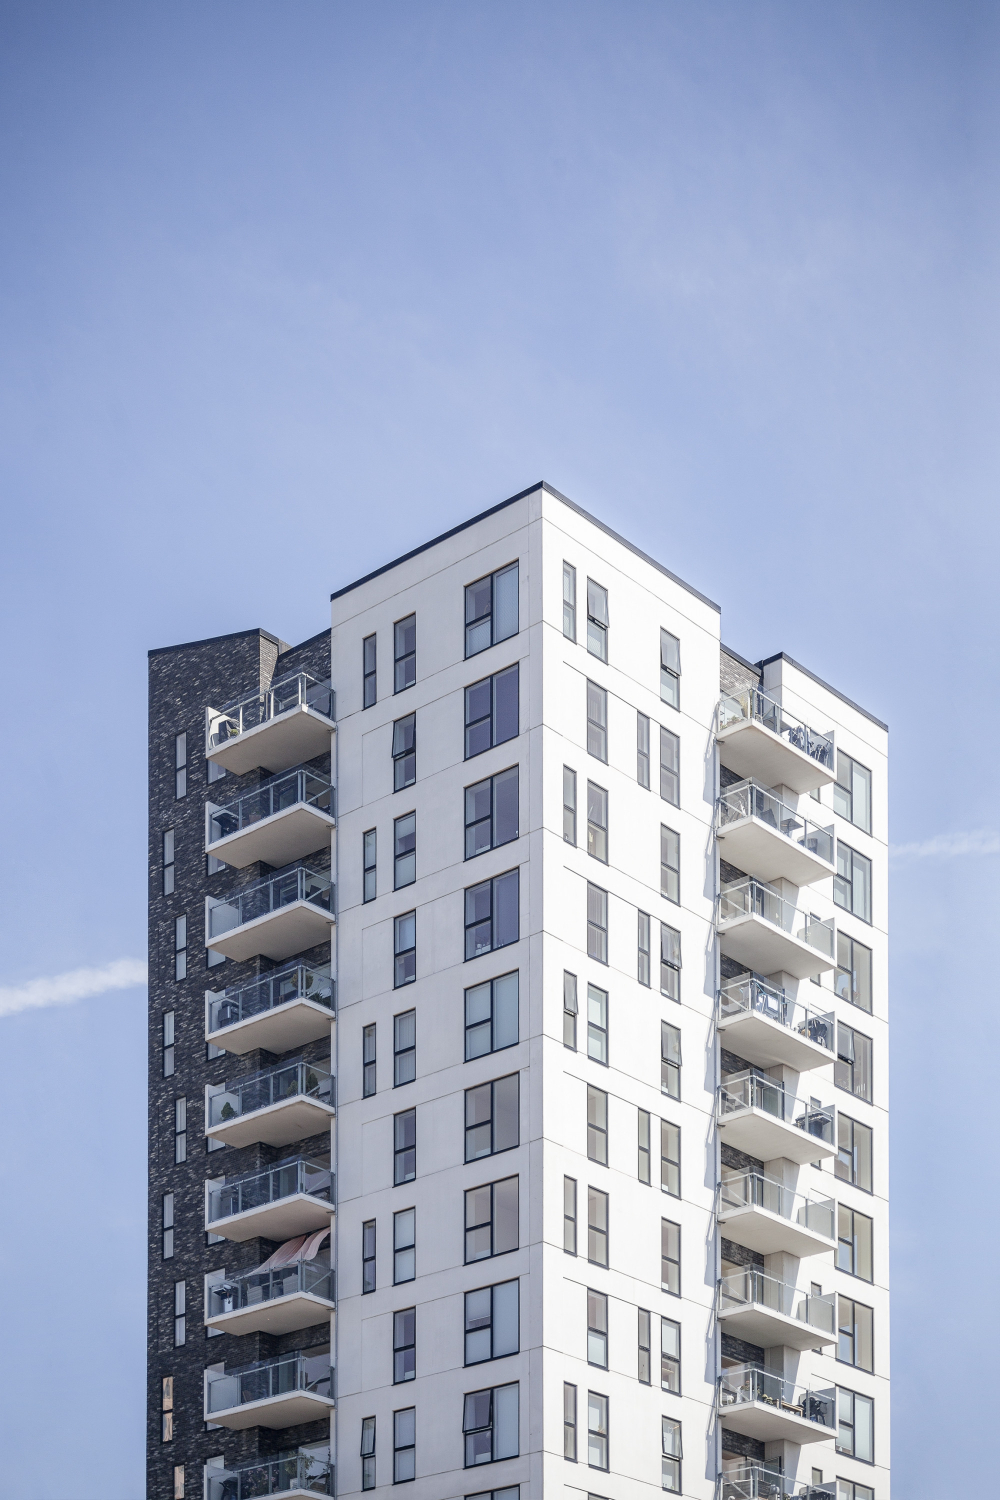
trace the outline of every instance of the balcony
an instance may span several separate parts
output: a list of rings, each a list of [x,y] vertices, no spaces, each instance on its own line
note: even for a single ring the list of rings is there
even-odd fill
[[[220,709],[206,708],[206,757],[239,776],[260,766],[276,774],[330,751],[330,736],[335,727],[335,696],[328,681],[321,682],[304,672],[273,684],[269,690],[256,693]]]
[[[776,699],[756,688],[748,688],[736,695],[723,696],[719,703],[717,737],[721,764],[744,778],[753,778],[767,786],[786,786],[798,793],[810,792],[834,781],[836,772],[833,733],[821,734],[783,709]]]
[[[820,827],[783,802],[776,793],[751,779],[730,786],[719,796],[717,812],[717,834],[725,858],[740,869],[764,881],[784,878],[801,887],[835,874],[833,825]]]
[[[835,1482],[815,1484],[789,1478],[768,1464],[754,1461],[745,1461],[719,1477],[716,1492],[716,1500],[837,1500]]]
[[[206,1042],[238,1056],[259,1048],[280,1054],[329,1036],[333,1013],[333,983],[328,969],[293,965],[273,972],[248,985],[219,992],[206,991]]]
[[[239,1243],[258,1236],[280,1242],[328,1227],[334,1210],[333,1193],[334,1182],[328,1163],[298,1156],[266,1169],[226,1179],[221,1183],[207,1183],[206,1230]]]
[[[207,1373],[206,1380],[205,1420],[236,1431],[256,1426],[281,1429],[313,1421],[328,1415],[334,1406],[332,1370],[329,1349],[319,1354],[308,1356],[298,1353],[255,1363],[223,1373]]]
[[[798,1386],[757,1364],[748,1364],[723,1371],[719,1381],[719,1420],[729,1429],[763,1442],[786,1441],[801,1444],[828,1440],[836,1435],[836,1391],[833,1387],[819,1390]]]
[[[333,789],[329,778],[300,767],[270,780],[209,813],[207,852],[231,866],[241,868],[260,861],[275,867],[282,867],[330,845],[331,830],[335,827]]]
[[[754,1065],[765,1068],[784,1064],[799,1073],[835,1062],[835,1019],[833,1011],[820,1012],[786,998],[784,991],[748,974],[724,984],[719,993],[717,1009],[717,1026],[723,1045]]]
[[[313,1247],[316,1235],[294,1240],[284,1246],[260,1268],[233,1276],[207,1289],[206,1327],[238,1335],[262,1332],[272,1335],[284,1334],[321,1323],[334,1309],[334,1274],[331,1268],[329,1252],[316,1252],[314,1260],[292,1258]],[[276,1266],[271,1263],[282,1254],[286,1258]],[[319,1236],[330,1232],[321,1230]]]
[[[329,1067],[294,1059],[227,1085],[224,1092],[209,1097],[206,1136],[239,1148],[259,1141],[274,1146],[283,1146],[316,1134],[328,1127],[335,1114],[333,1080]]]
[[[722,953],[756,973],[767,974],[784,971],[800,979],[814,976],[834,967],[834,924],[832,920],[821,921],[799,911],[769,886],[749,877],[723,887],[719,899],[718,928]]]
[[[722,1139],[729,1145],[762,1161],[782,1158],[800,1164],[835,1156],[837,1152],[835,1137],[835,1108],[816,1105],[792,1096],[781,1082],[754,1069],[732,1075],[719,1087],[718,1120]]]
[[[833,1199],[815,1199],[790,1189],[760,1172],[726,1172],[719,1189],[717,1217],[724,1236],[763,1255],[784,1252],[800,1258],[836,1250],[835,1214],[836,1206]]]
[[[329,940],[334,917],[334,891],[330,877],[297,865],[288,871],[280,872],[228,897],[208,902],[206,924],[206,946],[237,961],[263,955],[277,962]]]
[[[756,1267],[746,1267],[721,1277],[719,1285],[718,1318],[721,1328],[726,1332],[764,1348],[781,1345],[801,1350],[835,1343],[835,1294],[809,1294],[768,1275]]]
[[[221,1465],[207,1465],[204,1470],[205,1500],[254,1500],[287,1493],[327,1496],[335,1495],[335,1470],[333,1464],[318,1459],[308,1452],[294,1451],[239,1467],[225,1467]]]

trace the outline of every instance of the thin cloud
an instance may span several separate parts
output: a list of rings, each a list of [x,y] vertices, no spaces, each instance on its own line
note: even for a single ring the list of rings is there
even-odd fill
[[[121,959],[100,967],[78,969],[50,977],[34,979],[20,986],[0,986],[0,1017],[31,1009],[71,1003],[110,991],[145,985],[147,981],[147,966],[145,962],[133,959]]]
[[[1000,853],[1000,832],[988,828],[939,835],[924,841],[890,846],[890,854],[896,859],[925,859],[930,858],[945,859],[966,856],[986,856]]]

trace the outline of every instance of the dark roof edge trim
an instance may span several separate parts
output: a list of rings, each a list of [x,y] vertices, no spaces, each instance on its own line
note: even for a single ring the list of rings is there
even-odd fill
[[[879,728],[888,733],[889,726],[841,692],[832,686],[784,652],[779,652],[757,664],[761,672],[766,665],[781,659],[794,667],[820,686],[831,693],[853,709],[861,714]]]
[[[331,594],[331,602],[502,510],[539,490],[545,491],[584,518],[715,611],[721,614],[721,607],[665,567],[545,481],[540,481],[509,498],[485,510]]]
[[[720,642],[720,649],[729,657],[740,665],[756,674],[759,679],[760,673],[759,664],[754,663],[741,656],[731,648],[727,647],[724,643]]]
[[[253,635],[262,636],[278,646],[279,654],[291,648],[277,637],[262,628],[258,627],[210,638],[149,650],[146,656],[151,657],[174,652],[194,649],[202,646],[219,644]]]

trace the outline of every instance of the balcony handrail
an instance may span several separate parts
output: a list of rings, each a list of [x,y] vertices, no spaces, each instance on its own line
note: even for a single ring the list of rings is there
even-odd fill
[[[720,988],[717,999],[718,1019],[723,1020],[740,1012],[755,1012],[801,1035],[833,1052],[835,1036],[835,1011],[818,1011],[786,996],[784,989],[772,986],[752,973],[730,980]]]
[[[206,1390],[206,1410],[210,1415],[248,1403],[302,1390],[327,1397],[332,1395],[332,1366],[328,1352],[312,1356],[299,1352],[274,1357],[207,1375]]]
[[[257,787],[212,810],[209,816],[208,851],[217,842],[294,806],[312,806],[333,816],[334,791],[330,778],[304,767],[298,767],[266,780]]]
[[[264,1270],[254,1269],[227,1275],[224,1281],[213,1284],[207,1291],[208,1317],[220,1316],[298,1293],[307,1293],[333,1303],[333,1272],[328,1251],[320,1251],[312,1261],[301,1261]]]
[[[836,1500],[836,1483],[810,1483],[790,1478],[768,1464],[751,1460],[737,1468],[719,1476],[716,1489],[716,1500]]]
[[[328,911],[333,912],[333,884],[330,875],[318,873],[299,863],[286,870],[280,871],[229,895],[212,899],[208,909],[208,942],[261,917],[298,901],[306,901]]]
[[[758,1402],[814,1422],[833,1431],[836,1424],[835,1410],[836,1394],[835,1387],[819,1389],[805,1385],[798,1385],[755,1361],[724,1370],[718,1378],[720,1408],[751,1402]]]
[[[212,1128],[290,1098],[311,1098],[333,1106],[333,1076],[328,1066],[295,1058],[226,1084],[225,1091],[209,1097],[209,1127]]]
[[[830,1239],[834,1238],[836,1203],[832,1198],[818,1199],[790,1188],[776,1179],[752,1169],[728,1173],[718,1185],[718,1211],[720,1215],[730,1208],[759,1207]]]
[[[753,818],[780,833],[793,843],[808,850],[832,866],[834,853],[834,825],[821,826],[784,802],[776,792],[750,777],[722,789],[718,801],[718,821],[720,829],[742,819]]]
[[[753,1108],[763,1111],[832,1145],[834,1141],[835,1107],[818,1105],[809,1100],[800,1099],[786,1090],[784,1084],[755,1068],[731,1075],[719,1086],[719,1114],[721,1121],[736,1111]]]
[[[833,918],[822,920],[800,911],[770,884],[751,876],[723,885],[719,897],[719,921],[723,922],[747,915],[757,916],[822,952],[832,959],[834,950],[835,930]],[[796,931],[797,919],[803,921],[803,926]]]
[[[329,1460],[321,1460],[308,1453],[290,1451],[237,1466],[205,1466],[204,1473],[206,1488],[205,1500],[254,1500],[290,1492],[333,1496],[335,1467]]]
[[[834,1333],[836,1293],[822,1294],[802,1291],[754,1266],[748,1266],[720,1277],[718,1291],[720,1310],[724,1310],[726,1303],[735,1306],[756,1306],[780,1313],[830,1334]]]
[[[328,1163],[301,1156],[286,1159],[263,1170],[258,1169],[228,1177],[220,1184],[208,1186],[207,1221],[212,1223],[300,1193],[331,1203],[334,1199],[335,1177]]]
[[[320,680],[306,672],[300,672],[272,683],[269,688],[252,693],[220,708],[206,707],[206,749],[207,753],[243,733],[296,708],[303,707],[335,723],[335,696],[329,679]]]
[[[309,1000],[334,1010],[333,983],[329,968],[292,964],[266,974],[248,985],[228,988],[222,992],[207,992],[208,1014],[208,1030],[210,1034],[300,998]]]
[[[758,687],[746,686],[741,692],[723,695],[716,706],[719,731],[740,720],[757,722],[822,764],[832,772],[834,768],[834,733],[821,734],[796,716],[789,714],[775,698]]]

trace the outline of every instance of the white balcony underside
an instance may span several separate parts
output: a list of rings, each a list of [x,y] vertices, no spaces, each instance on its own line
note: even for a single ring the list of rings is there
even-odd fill
[[[811,1349],[834,1344],[837,1337],[800,1320],[755,1304],[720,1310],[718,1317],[720,1327],[723,1331],[767,1349],[780,1345],[799,1350]]]
[[[330,940],[330,930],[334,920],[332,914],[305,900],[299,900],[269,912],[207,941],[205,946],[239,962],[262,954],[275,961],[295,955]]]
[[[784,877],[799,888],[836,874],[834,866],[759,819],[748,817],[718,827],[717,834],[723,857],[742,871],[768,882]]]
[[[302,704],[252,728],[208,751],[208,758],[238,776],[260,767],[272,772],[279,772],[313,759],[329,751],[334,727],[330,720]]]
[[[328,1226],[334,1210],[333,1205],[308,1194],[298,1193],[264,1205],[206,1224],[207,1231],[235,1242],[240,1242],[259,1237],[281,1242]]]
[[[280,1054],[329,1036],[334,1015],[330,1008],[300,997],[213,1032],[206,1032],[206,1041],[234,1055],[243,1055],[254,1050],[261,1049]]]
[[[306,1292],[294,1292],[289,1295],[265,1301],[206,1319],[206,1327],[237,1335],[265,1332],[272,1335],[282,1334],[323,1323],[335,1310],[335,1303]]]
[[[799,793],[813,791],[836,780],[833,771],[755,720],[739,720],[723,728],[717,736],[721,763],[744,779],[751,778],[768,787],[786,786]]]
[[[723,1209],[717,1218],[724,1237],[763,1255],[784,1252],[801,1258],[836,1250],[836,1241],[828,1238],[795,1221],[755,1205]]]
[[[784,971],[799,979],[811,977],[834,968],[833,960],[814,947],[758,915],[749,913],[722,920],[718,924],[721,952],[759,974],[768,975]]]
[[[748,1107],[731,1111],[720,1119],[719,1127],[722,1140],[727,1144],[765,1163],[780,1157],[800,1165],[837,1155],[837,1147],[759,1108]]]
[[[260,1142],[275,1146],[283,1146],[319,1133],[328,1128],[335,1115],[334,1108],[320,1101],[299,1096],[298,1095],[212,1126],[206,1132],[206,1136],[235,1147],[241,1147]]]
[[[794,1408],[783,1403],[772,1404],[766,1400],[726,1405],[720,1403],[719,1418],[722,1426],[761,1441],[787,1441],[802,1445],[833,1440],[835,1433],[834,1429],[809,1420],[798,1414]]]
[[[310,1392],[293,1391],[259,1401],[247,1403],[227,1411],[206,1413],[205,1420],[235,1431],[260,1426],[272,1429],[282,1429],[314,1421],[328,1415],[334,1408],[334,1400]]]
[[[335,821],[327,812],[304,803],[298,803],[207,845],[207,852],[234,868],[244,868],[253,863],[264,862],[276,868],[290,864],[322,848],[328,848]]]
[[[719,1021],[718,1029],[726,1047],[751,1064],[765,1069],[778,1064],[786,1065],[799,1073],[832,1064],[834,1059],[830,1050],[757,1011],[748,1011],[731,1015]]]

